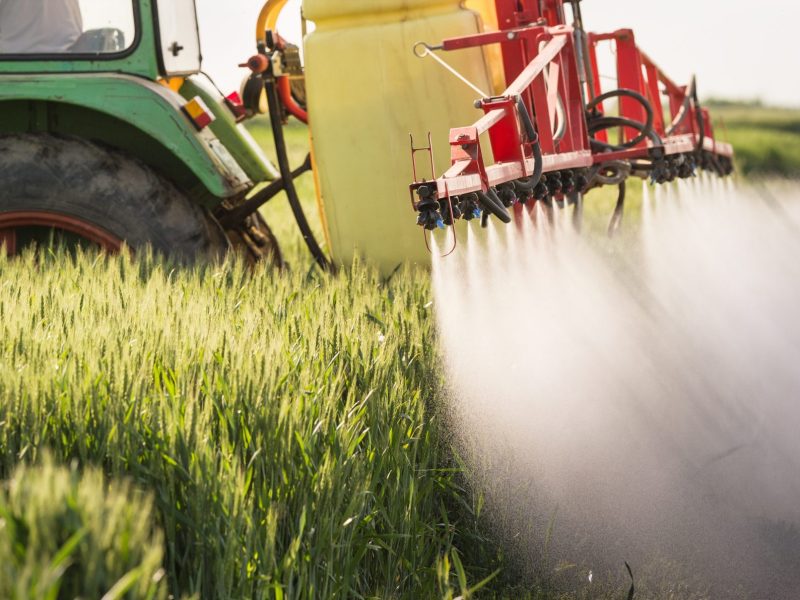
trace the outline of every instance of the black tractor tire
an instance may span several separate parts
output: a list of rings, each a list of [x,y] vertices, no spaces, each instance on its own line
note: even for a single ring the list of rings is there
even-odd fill
[[[0,214],[21,211],[45,211],[69,216],[101,228],[127,244],[134,251],[150,246],[156,252],[187,262],[221,256],[229,248],[229,242],[217,223],[206,209],[192,202],[168,180],[141,162],[118,151],[104,147],[80,138],[28,133],[0,135]]]

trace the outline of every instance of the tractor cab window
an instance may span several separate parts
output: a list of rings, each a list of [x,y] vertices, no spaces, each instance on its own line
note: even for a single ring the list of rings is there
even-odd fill
[[[128,49],[135,39],[135,23],[132,0],[0,0],[0,54],[13,55],[92,54],[114,54]]]
[[[200,45],[195,5],[194,0],[159,0],[157,4],[158,10],[158,27],[160,40],[161,58],[164,74],[170,76],[186,75],[198,72],[201,68]]]

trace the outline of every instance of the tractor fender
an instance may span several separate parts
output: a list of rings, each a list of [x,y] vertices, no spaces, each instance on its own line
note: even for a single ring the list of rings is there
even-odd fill
[[[0,75],[0,133],[40,132],[79,137],[115,148],[135,157],[157,170],[195,201],[212,209],[227,198],[244,196],[253,186],[253,182],[209,127],[199,131],[181,109],[186,102],[179,94],[153,81],[124,74],[73,74]]]

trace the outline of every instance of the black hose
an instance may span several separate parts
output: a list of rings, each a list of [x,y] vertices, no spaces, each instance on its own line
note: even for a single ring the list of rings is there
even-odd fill
[[[541,180],[543,172],[543,156],[540,143],[539,145],[538,139],[532,146],[534,157],[534,172],[530,177],[518,179],[513,181],[515,189],[524,193],[532,193]]]
[[[602,94],[593,99],[586,107],[589,114],[587,118],[590,133],[595,133],[600,130],[618,126],[625,126],[633,128],[640,132],[638,136],[628,141],[615,146],[594,140],[599,145],[603,145],[609,149],[622,149],[631,148],[636,146],[654,133],[653,129],[654,121],[654,112],[651,105],[644,96],[632,90],[624,89],[617,89]],[[621,117],[607,117],[596,112],[597,106],[603,102],[616,97],[629,97],[641,104],[646,113],[646,122],[642,123]]]
[[[648,129],[646,124],[622,117],[611,116],[607,117],[603,117],[599,117],[588,122],[588,128],[590,135],[594,134],[601,130],[608,129],[612,127],[629,127],[635,129],[641,133],[638,136],[629,141],[622,144],[616,145],[603,142],[594,138],[590,139],[590,143],[596,148],[602,150],[620,150],[634,147],[648,137],[658,146],[662,145],[662,140],[652,128]]]
[[[663,142],[654,129],[654,111],[648,100],[640,93],[627,89],[618,89],[607,92],[596,97],[586,105],[588,130],[590,137],[590,145],[593,151],[608,152],[633,148],[648,138],[652,140],[655,146],[662,146]],[[626,97],[634,99],[645,109],[646,119],[644,123],[619,116],[605,116],[596,109],[603,101],[618,97]],[[597,139],[593,136],[598,132],[613,127],[629,127],[640,133],[632,139],[615,145]],[[613,181],[620,189],[618,200],[609,228],[609,235],[613,235],[621,222],[624,210],[625,192],[625,184],[624,180],[631,171],[629,166],[626,173],[618,172],[612,179],[622,178],[622,181]],[[599,165],[591,171],[587,181],[586,190],[599,182],[603,184],[612,184],[611,180],[602,181],[609,178],[602,171],[609,165]]]
[[[591,112],[595,111],[598,105],[607,100],[617,97],[628,97],[633,99],[640,103],[644,108],[647,114],[647,125],[651,128],[654,121],[654,112],[648,100],[641,94],[632,90],[621,88],[620,89],[612,90],[598,96],[588,103],[586,107],[587,111]]]
[[[543,171],[543,156],[540,143],[539,143],[538,136],[534,144],[533,142],[532,148],[534,156],[534,172],[527,182],[531,187],[535,187],[541,179]]]
[[[313,234],[304,212],[295,188],[287,153],[282,121],[279,96],[274,78],[269,74],[264,77],[264,82],[267,99],[272,130],[281,178],[296,222],[306,244],[317,264],[325,271],[334,271],[334,267],[322,251]]]
[[[603,185],[617,185],[627,179],[630,174],[631,170],[630,164],[626,161],[608,161],[599,165],[599,170],[593,174],[594,179]]]
[[[699,136],[696,149],[697,153],[701,153],[704,149],[705,133],[705,120],[703,114],[702,108],[699,102],[696,83],[694,83],[691,90],[693,103],[696,113],[699,130]]]
[[[626,191],[626,185],[625,181],[619,182],[619,189],[617,202],[608,227],[608,236],[613,237],[617,232],[621,226],[624,215]]]
[[[483,209],[489,213],[496,217],[504,223],[508,224],[512,220],[510,215],[494,192],[494,190],[490,187],[486,193],[479,191],[476,192]]]
[[[499,197],[495,188],[489,187],[485,195],[492,201],[493,205],[499,209],[499,211],[494,211],[495,216],[503,222],[507,224],[511,222],[511,218],[510,214]]]
[[[521,97],[517,98],[518,110],[528,142],[532,143],[532,148],[534,156],[534,173],[528,178],[517,180],[514,183],[515,187],[526,192],[531,192],[541,179],[543,171],[543,157],[539,140],[531,117]]]
[[[538,142],[538,136],[536,132],[530,115],[520,95],[517,98],[517,105],[519,113],[528,142]]]

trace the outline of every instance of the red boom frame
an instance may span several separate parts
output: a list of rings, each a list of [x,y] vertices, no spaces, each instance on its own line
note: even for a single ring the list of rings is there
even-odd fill
[[[536,166],[534,143],[539,142],[542,173],[579,171],[619,162],[655,159],[678,162],[680,155],[693,156],[689,173],[697,166],[712,168],[724,176],[732,167],[733,147],[715,139],[708,112],[698,105],[693,83],[684,87],[676,84],[636,46],[634,34],[629,28],[605,34],[584,33],[577,8],[578,28],[566,24],[564,0],[495,0],[500,30],[444,40],[435,50],[452,51],[500,43],[505,80],[512,82],[501,95],[476,101],[485,114],[471,126],[455,128],[450,131],[451,167],[434,182],[416,180],[411,186],[412,204],[419,212],[431,206],[430,199],[451,203],[451,197],[472,193],[490,193],[497,186],[532,177]],[[634,91],[647,100],[653,112],[651,133],[648,137],[631,127],[622,127],[620,141],[630,147],[611,146],[605,128],[592,134],[587,123],[587,105],[601,94],[597,55],[597,45],[607,41],[615,44],[618,89]],[[630,97],[621,96],[618,117],[642,123],[647,111],[642,103]],[[480,135],[488,134],[495,163],[486,165],[480,143]],[[531,140],[526,131],[523,109],[532,117],[538,139]],[[603,102],[595,102],[594,116],[603,117]],[[662,93],[668,100],[669,123],[665,115]],[[558,120],[560,136],[553,135]],[[667,172],[660,180],[675,178]]]

